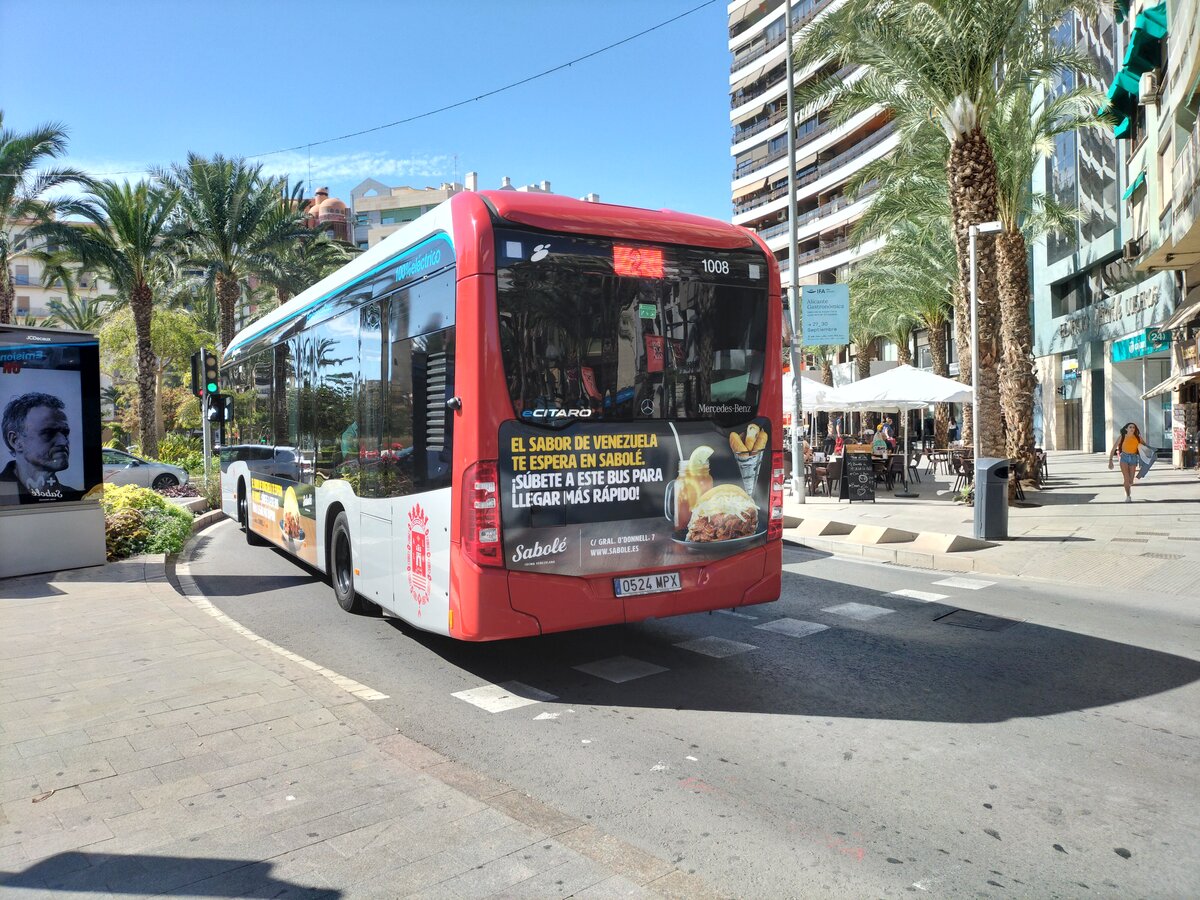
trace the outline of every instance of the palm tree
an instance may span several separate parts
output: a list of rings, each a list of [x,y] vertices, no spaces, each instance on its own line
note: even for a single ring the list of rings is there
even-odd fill
[[[76,293],[69,293],[65,301],[54,299],[48,303],[52,315],[43,323],[47,327],[61,327],[72,330],[93,333],[100,329],[104,323],[107,313],[105,301],[99,298],[81,297]]]
[[[1001,333],[1000,385],[1002,406],[1006,425],[1006,456],[1022,463],[1029,478],[1036,472],[1033,408],[1037,382],[1033,367],[1032,328],[1030,318],[1031,296],[1027,265],[1029,241],[1044,233],[1073,225],[1078,211],[1060,206],[1047,194],[1033,194],[1031,183],[1036,167],[1054,152],[1056,135],[1103,124],[1096,111],[1105,99],[1100,92],[1085,86],[1055,94],[1047,90],[1039,106],[1034,85],[1020,85],[1001,100],[988,128],[1000,175],[998,209],[1003,228],[996,241],[999,282]],[[1015,480],[1010,489],[1015,496]]]
[[[9,257],[14,251],[15,230],[19,226],[28,227],[28,238],[37,238],[58,216],[78,212],[73,200],[47,197],[47,192],[73,185],[88,185],[89,179],[82,171],[59,167],[37,170],[41,164],[64,153],[67,145],[67,130],[58,123],[43,124],[24,134],[4,127],[3,113],[0,109],[0,324],[12,321],[15,288],[9,270]]]
[[[235,333],[235,312],[244,284],[250,277],[272,271],[271,255],[283,249],[302,232],[303,211],[297,207],[280,214],[279,182],[261,177],[261,165],[250,165],[239,159],[228,159],[218,154],[210,160],[190,152],[186,163],[158,173],[159,181],[180,193],[181,235],[188,248],[188,259],[193,264],[203,266],[215,283],[217,301],[220,311],[220,344],[227,347]]]
[[[154,292],[152,287],[162,268],[171,262],[173,249],[167,235],[170,219],[178,202],[178,194],[143,182],[135,184],[101,181],[91,187],[91,196],[81,204],[81,212],[97,227],[67,229],[68,248],[87,266],[103,272],[105,277],[128,302],[133,316],[137,351],[137,374],[141,449],[144,455],[156,456],[158,436],[155,423],[156,397],[155,385],[156,361],[151,339]]]
[[[838,66],[863,65],[865,74],[850,84],[832,78],[798,94],[802,105],[818,100],[831,99],[835,121],[844,121],[868,109],[888,109],[897,123],[901,155],[919,150],[920,134],[932,119],[941,129],[948,145],[944,161],[957,261],[959,321],[966,321],[968,311],[962,307],[971,279],[968,249],[969,226],[997,219],[998,172],[986,128],[1005,90],[1087,65],[1082,55],[1069,48],[1057,47],[1048,36],[1079,3],[1066,0],[850,0],[804,28],[795,56],[801,68],[832,58]],[[1000,456],[1004,450],[998,379],[998,300],[993,242],[984,239],[978,243],[977,265],[980,381],[975,387],[979,412],[981,453]],[[960,354],[960,369],[970,372],[970,357]]]

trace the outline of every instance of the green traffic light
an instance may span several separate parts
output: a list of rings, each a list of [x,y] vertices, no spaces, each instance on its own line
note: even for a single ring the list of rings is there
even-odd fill
[[[218,385],[214,382],[208,382],[206,385],[206,393],[216,393],[218,390]]]

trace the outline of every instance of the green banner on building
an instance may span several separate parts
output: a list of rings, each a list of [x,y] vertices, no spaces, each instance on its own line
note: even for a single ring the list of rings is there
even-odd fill
[[[1157,328],[1148,328],[1132,336],[1113,341],[1111,353],[1113,363],[1144,357],[1169,348],[1170,344],[1170,335]]]

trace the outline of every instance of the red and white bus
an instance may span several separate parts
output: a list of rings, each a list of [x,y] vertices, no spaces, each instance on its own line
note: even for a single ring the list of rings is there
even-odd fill
[[[235,397],[231,445],[221,452],[222,506],[254,543],[270,542],[329,575],[338,603],[353,612],[369,603],[422,629],[472,641],[509,638],[772,601],[780,594],[783,469],[780,376],[781,310],[777,264],[762,242],[748,230],[710,219],[512,191],[458,193],[236,336],[223,356],[222,389]]]

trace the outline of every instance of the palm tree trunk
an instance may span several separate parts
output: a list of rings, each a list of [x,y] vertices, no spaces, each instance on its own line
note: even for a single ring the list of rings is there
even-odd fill
[[[858,346],[858,354],[856,358],[856,377],[860,380],[870,377],[870,364],[874,356],[875,344],[873,340]],[[860,414],[861,430],[874,429],[875,425],[875,413],[868,412]]]
[[[156,358],[155,376],[154,431],[156,435],[163,435],[165,430],[163,420],[162,397],[163,379],[165,372],[165,367],[158,365]]]
[[[898,364],[903,365],[912,365],[913,358],[909,341],[907,340],[897,344],[897,356]]]
[[[948,377],[947,342],[944,322],[928,323],[928,329],[931,359],[934,373],[943,377]],[[934,431],[935,447],[943,448],[948,446],[949,417],[949,405],[945,403],[935,404]]]
[[[991,149],[981,129],[977,128],[952,142],[947,168],[959,274],[959,296],[967,301],[957,303],[956,326],[959,348],[960,380],[969,381],[972,363],[968,336],[966,354],[962,354],[964,325],[969,336],[970,316],[970,281],[969,226],[997,220],[997,168]],[[979,383],[975,385],[975,401],[978,405],[980,454],[984,456],[1003,456],[1005,451],[999,394],[999,307],[996,278],[996,256],[994,242],[986,235],[976,239],[978,365]],[[964,410],[964,440],[972,438],[972,425],[969,412]]]
[[[156,402],[156,360],[151,344],[152,292],[148,285],[143,282],[136,285],[131,292],[130,305],[134,321],[137,352],[137,367],[138,403],[141,450],[142,456],[157,457]]]
[[[1006,427],[1006,453],[1009,458],[1023,464],[1024,472],[1031,478],[1035,470],[1033,419],[1033,399],[1037,384],[1032,365],[1032,333],[1029,310],[1031,301],[1028,278],[1026,241],[1019,229],[1000,234],[996,245],[1000,301],[1002,349],[1000,389]],[[1015,495],[1016,482],[1012,481],[1010,497]]]
[[[216,276],[216,291],[218,303],[220,320],[220,339],[222,352],[228,347],[235,335],[235,320],[236,306],[241,294],[240,286],[237,279],[223,273]]]
[[[833,386],[832,359],[827,357],[821,361],[821,375],[822,383],[831,387]]]
[[[7,264],[0,266],[0,324],[7,324],[12,322],[15,292],[15,288],[10,275]]]

